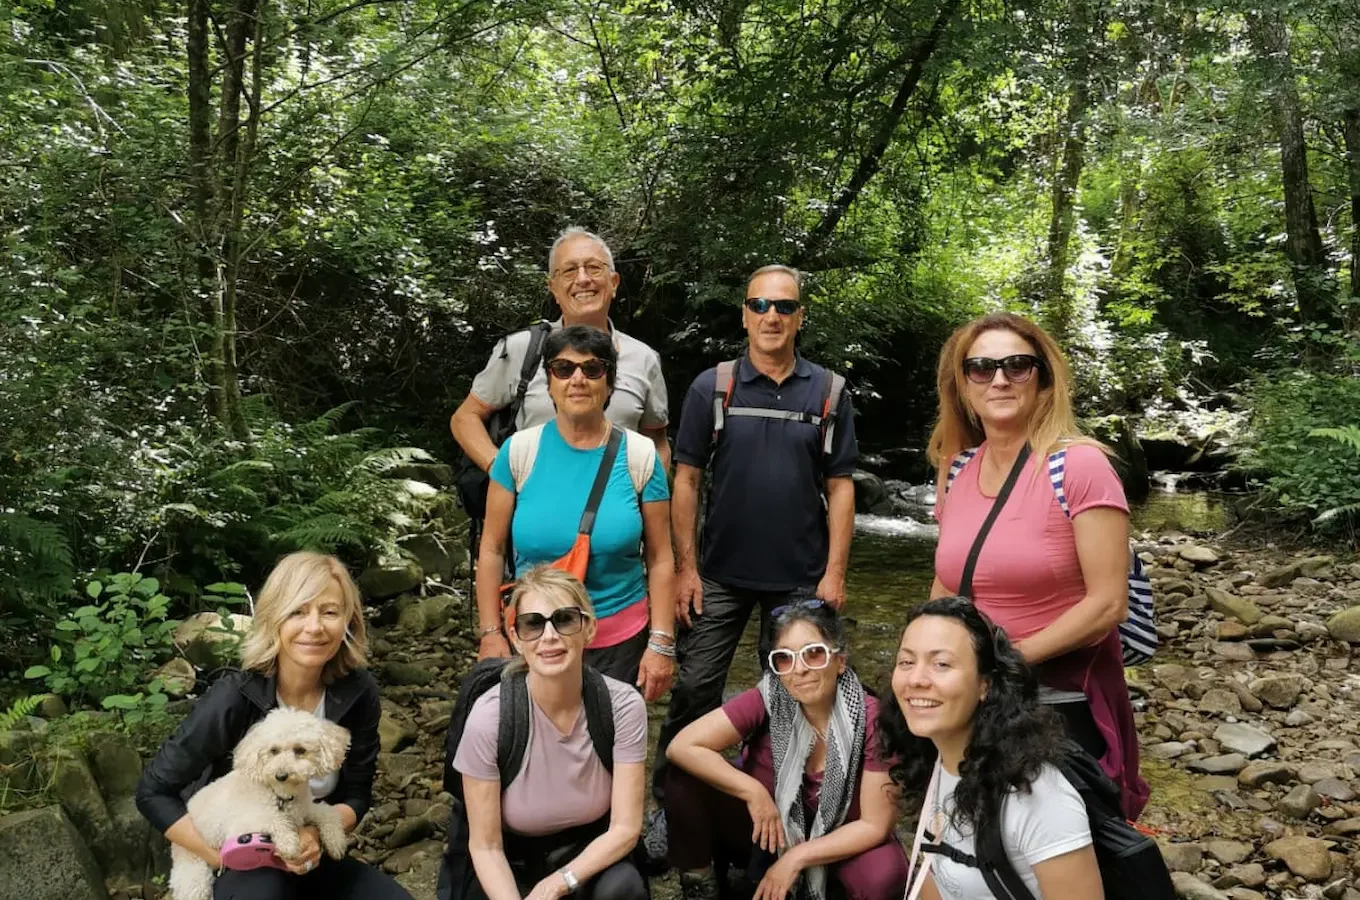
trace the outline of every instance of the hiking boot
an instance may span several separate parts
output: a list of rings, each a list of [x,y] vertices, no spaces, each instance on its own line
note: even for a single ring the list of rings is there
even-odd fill
[[[668,835],[664,810],[654,810],[645,821],[642,842],[648,874],[659,875],[669,870],[668,856]]]
[[[680,891],[682,900],[719,900],[719,887],[712,868],[698,872],[680,872]]]

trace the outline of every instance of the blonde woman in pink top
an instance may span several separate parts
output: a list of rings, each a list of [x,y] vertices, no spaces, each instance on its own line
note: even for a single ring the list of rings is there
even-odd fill
[[[938,370],[939,415],[927,451],[938,472],[936,517],[941,525],[932,598],[959,593],[965,564],[977,534],[1024,446],[1032,448],[1013,490],[983,544],[974,571],[971,594],[976,606],[1005,631],[1039,677],[1040,699],[1062,715],[1071,736],[1101,762],[1103,768],[1122,788],[1126,815],[1134,819],[1146,803],[1149,790],[1138,774],[1138,743],[1123,668],[1118,626],[1127,617],[1128,507],[1121,484],[1102,446],[1079,432],[1072,409],[1070,367],[1058,346],[1043,329],[1021,316],[1001,312],[973,320],[955,331],[941,352]],[[1063,511],[1048,473],[1048,456],[1065,450],[1063,486],[1069,510]],[[977,449],[950,481],[949,469],[962,451]]]

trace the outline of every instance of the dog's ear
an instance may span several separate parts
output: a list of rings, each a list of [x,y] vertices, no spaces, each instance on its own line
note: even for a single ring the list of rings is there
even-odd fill
[[[269,754],[271,728],[266,724],[266,720],[261,720],[249,728],[246,733],[237,744],[233,752],[233,768],[252,775],[262,771],[267,762]]]
[[[320,736],[318,758],[318,765],[323,771],[330,772],[336,771],[341,767],[350,744],[350,732],[345,728],[328,720],[320,721]]]

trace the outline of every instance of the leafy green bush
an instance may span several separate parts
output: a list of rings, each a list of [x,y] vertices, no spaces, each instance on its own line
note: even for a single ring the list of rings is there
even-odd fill
[[[1342,526],[1360,506],[1360,467],[1357,463],[1357,445],[1335,439],[1342,434],[1350,434],[1360,402],[1360,377],[1297,372],[1258,379],[1251,390],[1253,411],[1248,452],[1244,462],[1262,488],[1265,501],[1278,515],[1299,520],[1307,519],[1324,528]]]
[[[42,681],[50,691],[75,700],[99,699],[105,708],[132,712],[144,705],[155,709],[168,702],[158,678],[144,684],[147,672],[173,653],[173,632],[178,622],[167,617],[171,600],[160,592],[158,580],[130,573],[118,573],[105,582],[93,581],[86,586],[86,594],[93,602],[76,609],[57,621],[49,654],[50,664],[29,666],[24,677]]]

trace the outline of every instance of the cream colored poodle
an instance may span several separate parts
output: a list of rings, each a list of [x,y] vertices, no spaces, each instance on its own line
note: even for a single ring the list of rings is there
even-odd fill
[[[211,847],[218,847],[244,833],[261,832],[270,835],[280,857],[293,857],[300,851],[298,828],[309,823],[317,826],[323,851],[335,860],[343,857],[348,841],[339,816],[331,805],[314,801],[309,781],[340,769],[351,738],[347,729],[309,713],[279,708],[251,727],[233,751],[233,771],[205,786],[188,801],[188,811],[196,828]],[[179,846],[172,844],[172,865],[169,884],[173,900],[211,900],[214,874],[207,862]]]

